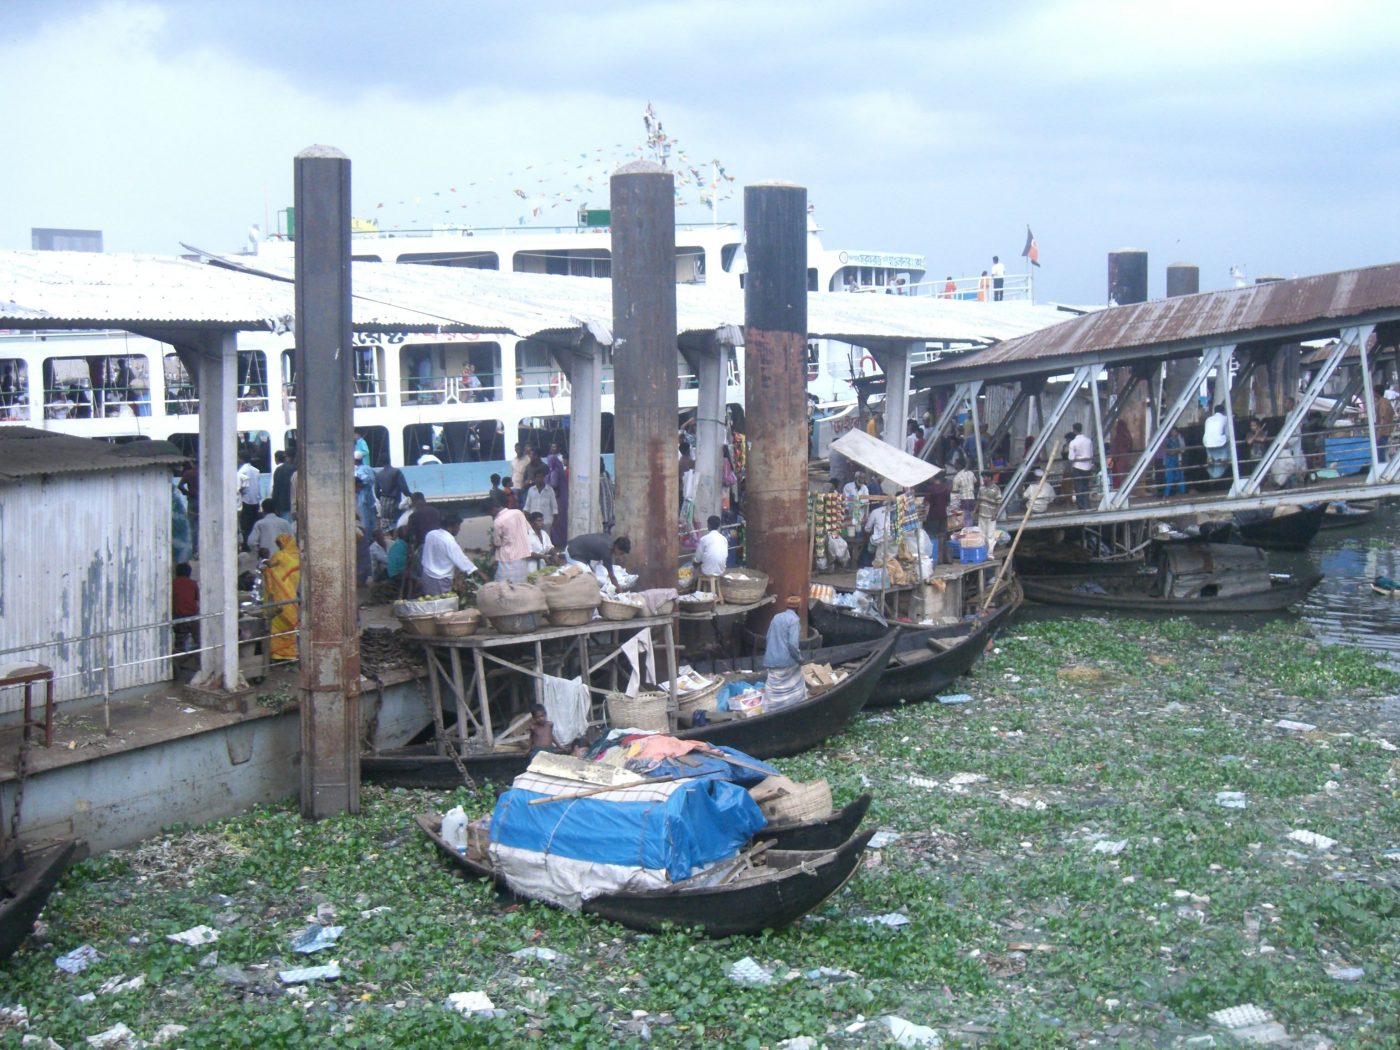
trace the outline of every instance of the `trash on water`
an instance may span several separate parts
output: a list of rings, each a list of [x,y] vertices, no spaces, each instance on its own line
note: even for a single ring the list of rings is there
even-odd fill
[[[139,990],[145,986],[146,980],[145,975],[138,975],[130,979],[125,979],[125,975],[119,975],[105,981],[97,990],[96,995],[106,995],[129,991]]]
[[[896,1045],[907,1048],[924,1047],[938,1049],[941,1045],[941,1040],[933,1029],[926,1026],[919,1025],[894,1015],[888,1015],[881,1019],[889,1030]]]
[[[948,785],[957,788],[987,781],[988,778],[984,775],[975,773],[966,772],[956,774],[948,780]]]
[[[151,1038],[151,1045],[161,1045],[177,1038],[188,1030],[188,1026],[172,1023],[168,1023],[160,1026]]]
[[[1285,719],[1280,719],[1275,724],[1275,728],[1291,731],[1300,732],[1310,732],[1316,730],[1317,726],[1313,724]]]
[[[946,705],[958,705],[972,702],[973,698],[970,694],[961,693],[956,694],[940,695],[936,698],[938,703]]]
[[[897,912],[891,912],[880,915],[859,917],[855,921],[870,925],[882,925],[892,928],[896,928],[908,925],[911,921],[907,915]]]
[[[1272,1019],[1270,1014],[1251,1003],[1225,1008],[1215,1011],[1208,1015],[1212,1021],[1226,1028],[1237,1028],[1266,1023]]]
[[[133,1031],[121,1022],[102,1032],[86,1037],[86,1042],[92,1047],[98,1048],[119,1046],[128,1043],[134,1035]]]
[[[744,986],[765,986],[773,983],[773,976],[771,972],[762,966],[754,959],[746,956],[730,966],[727,975],[732,982]]]
[[[448,995],[445,1006],[464,1015],[483,1014],[490,1014],[494,1012],[496,1006],[486,993],[479,991],[455,992]]]
[[[1128,840],[1100,840],[1093,845],[1092,852],[1110,855],[1116,855],[1122,852],[1128,844]]]
[[[218,941],[219,933],[211,927],[204,925],[199,925],[178,933],[167,935],[166,939],[172,942],[192,946],[200,946]]]
[[[510,953],[512,958],[521,960],[530,959],[536,959],[544,962],[567,961],[569,956],[546,947],[529,946]]]
[[[1247,807],[1247,800],[1244,792],[1234,791],[1217,791],[1215,801],[1218,806],[1231,809],[1243,809]]]
[[[344,931],[345,927],[341,926],[323,926],[314,922],[292,940],[293,951],[304,954],[310,954],[324,949],[333,946]]]
[[[845,969],[822,966],[803,972],[802,976],[808,981],[817,982],[837,982],[851,979],[859,976],[855,972]]]
[[[86,969],[89,965],[103,957],[91,945],[85,944],[59,957],[55,961],[56,967],[70,974],[77,974]]]
[[[1325,967],[1327,975],[1335,980],[1342,981],[1355,981],[1363,978],[1365,972],[1363,967],[1347,967],[1330,964]]]
[[[902,834],[898,832],[885,830],[878,830],[871,838],[868,843],[868,848],[873,849],[882,849],[892,844],[902,838]]]
[[[338,962],[333,962],[325,965],[282,970],[278,972],[279,980],[285,984],[299,984],[317,980],[332,980],[341,978],[341,972]]]
[[[1293,830],[1287,837],[1291,840],[1314,848],[1318,850],[1329,850],[1336,844],[1336,840],[1323,835],[1306,830]]]

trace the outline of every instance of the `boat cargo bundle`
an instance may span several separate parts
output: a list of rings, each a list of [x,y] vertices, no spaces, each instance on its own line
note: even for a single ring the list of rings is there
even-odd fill
[[[514,892],[576,911],[589,899],[611,893],[663,890],[734,856],[766,822],[758,806],[743,786],[717,779],[646,782],[581,796],[578,781],[527,770],[498,800],[491,821],[490,858]]]
[[[1222,597],[1268,592],[1273,587],[1265,553],[1258,548],[1232,544],[1169,544],[1164,547],[1160,569],[1164,596],[1171,598]]]

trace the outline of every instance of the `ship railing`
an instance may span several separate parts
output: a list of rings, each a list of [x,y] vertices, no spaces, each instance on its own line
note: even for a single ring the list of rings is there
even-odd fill
[[[978,275],[939,280],[927,280],[909,286],[906,294],[960,301],[992,302],[996,300],[995,277]],[[1007,274],[1002,278],[1001,301],[1031,301],[1033,297],[1033,284],[1030,274]]]

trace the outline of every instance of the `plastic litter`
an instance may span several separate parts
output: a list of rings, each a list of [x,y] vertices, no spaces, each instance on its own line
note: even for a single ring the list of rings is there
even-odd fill
[[[972,702],[973,698],[970,694],[962,693],[954,694],[940,695],[936,697],[938,703],[946,705],[958,705]]]
[[[56,967],[70,974],[82,973],[91,963],[103,958],[91,945],[85,944],[61,956],[55,960]]]
[[[732,964],[727,973],[728,978],[733,982],[742,986],[765,986],[773,983],[772,973],[750,957],[746,957]]]
[[[188,1026],[172,1023],[168,1023],[160,1026],[151,1038],[151,1045],[161,1045],[177,1038],[188,1030]]]
[[[939,1037],[933,1029],[926,1026],[918,1025],[894,1015],[889,1015],[881,1019],[889,1030],[896,1045],[907,1048],[921,1047],[938,1048],[942,1045]]]
[[[1128,840],[1100,840],[1093,845],[1091,852],[1110,855],[1116,855],[1122,852],[1128,844]]]
[[[317,980],[332,980],[341,978],[341,972],[338,962],[332,962],[326,965],[282,970],[278,972],[279,980],[285,984],[299,984]]]
[[[985,782],[988,778],[985,775],[973,773],[959,773],[948,779],[948,785],[955,787],[961,787],[977,783]]]
[[[145,986],[146,979],[145,975],[138,975],[128,980],[121,974],[105,981],[97,990],[96,995],[106,995],[129,991],[139,990]]]
[[[1335,980],[1342,981],[1354,981],[1363,979],[1365,972],[1363,967],[1346,967],[1330,964],[1325,967],[1327,975]]]
[[[1305,830],[1293,830],[1287,837],[1291,840],[1314,848],[1321,851],[1329,850],[1336,844],[1336,840],[1320,834]]]
[[[1251,1003],[1216,1010],[1208,1015],[1212,1021],[1226,1028],[1237,1028],[1269,1022],[1272,1018],[1270,1014]]]
[[[798,1036],[778,1042],[777,1047],[781,1050],[818,1050],[820,1043],[812,1037],[806,1036]]]
[[[1275,728],[1291,731],[1300,732],[1308,732],[1316,730],[1317,726],[1313,724],[1284,719],[1280,719],[1275,724]]]
[[[896,912],[892,912],[876,916],[857,917],[856,921],[866,924],[873,925],[878,924],[893,928],[905,926],[911,922],[909,916]]]
[[[310,954],[324,949],[333,946],[344,931],[345,927],[341,926],[324,926],[314,923],[293,939],[292,944],[294,951],[304,954]]]
[[[1247,800],[1244,792],[1232,791],[1218,791],[1215,798],[1216,804],[1224,808],[1235,809],[1243,809],[1247,807]]]
[[[98,1048],[119,1046],[130,1041],[134,1035],[133,1031],[123,1023],[119,1023],[105,1031],[86,1037],[86,1042],[92,1047]]]
[[[440,829],[441,836],[451,847],[461,852],[465,852],[467,845],[466,827],[468,819],[462,806],[456,806],[447,812],[442,819]]]
[[[495,1006],[491,999],[483,992],[477,991],[449,993],[445,1003],[446,1007],[465,1015],[484,1014],[490,1014],[494,1012]]]
[[[167,940],[189,946],[200,946],[218,941],[219,937],[219,932],[205,925],[199,925],[175,934],[166,935]]]
[[[569,956],[546,947],[540,947],[532,946],[523,948],[511,953],[511,958],[522,960],[529,959],[536,959],[544,962],[567,961]]]
[[[873,835],[868,844],[868,849],[882,849],[896,842],[902,838],[902,834],[894,831],[880,830]]]

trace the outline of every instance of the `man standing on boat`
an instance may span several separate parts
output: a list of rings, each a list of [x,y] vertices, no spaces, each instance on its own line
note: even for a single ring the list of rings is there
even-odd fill
[[[998,302],[1003,301],[1004,293],[1004,281],[1005,267],[1000,261],[998,256],[994,256],[990,272],[992,277],[993,299]]]
[[[790,595],[786,600],[784,611],[777,614],[769,624],[762,663],[767,672],[764,703],[765,710],[776,710],[803,702],[808,697],[801,667],[800,636],[801,627],[797,610],[801,604],[800,596]]]

